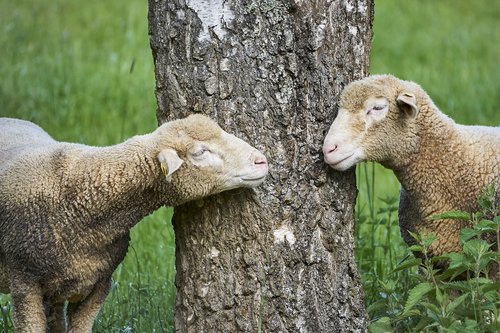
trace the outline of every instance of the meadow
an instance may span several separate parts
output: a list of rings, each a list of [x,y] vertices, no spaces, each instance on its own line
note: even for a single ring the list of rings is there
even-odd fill
[[[26,0],[14,1],[0,0],[0,116],[28,119],[40,125],[57,139],[96,145],[113,144],[133,135],[150,131],[156,127],[153,65],[147,30],[147,1],[90,1],[63,0],[43,1]],[[487,0],[422,0],[416,1],[376,0],[373,43],[371,57],[371,73],[388,73],[420,83],[443,111],[460,123],[500,126],[500,28],[500,2]],[[170,220],[172,209],[163,208],[145,219],[133,229],[129,253],[114,275],[113,289],[94,327],[94,332],[172,332],[175,295],[175,242]],[[409,252],[401,239],[397,225],[398,183],[392,173],[373,163],[364,163],[357,168],[359,194],[357,206],[356,255],[364,286],[367,306],[372,306],[387,295],[393,281],[391,272]],[[9,295],[0,295],[0,332],[11,332]]]

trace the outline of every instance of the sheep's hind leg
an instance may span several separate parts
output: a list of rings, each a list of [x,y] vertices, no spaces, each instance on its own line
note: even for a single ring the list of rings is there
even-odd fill
[[[13,317],[16,333],[46,333],[46,320],[44,308],[42,292],[40,286],[28,283],[21,279],[14,279],[13,277],[11,284],[11,291],[13,310]]]
[[[110,289],[111,281],[109,278],[96,284],[93,290],[86,298],[79,302],[75,303],[69,303],[67,311],[68,323],[69,327],[67,332],[71,333],[90,333],[92,329],[93,324]]]

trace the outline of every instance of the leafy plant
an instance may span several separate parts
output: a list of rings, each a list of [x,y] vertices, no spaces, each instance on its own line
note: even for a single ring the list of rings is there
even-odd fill
[[[438,257],[429,257],[429,250],[436,237],[431,234],[412,234],[417,245],[409,246],[410,250],[419,254],[419,259],[409,255],[397,265],[385,281],[378,281],[383,291],[382,298],[367,308],[373,321],[370,327],[370,332],[435,332],[500,332],[500,279],[498,268],[500,261],[500,252],[483,238],[498,239],[500,232],[500,220],[496,190],[491,186],[485,192],[479,202],[481,210],[472,214],[458,211],[441,214],[434,217],[436,219],[466,219],[472,221],[472,227],[463,229],[459,235],[463,251],[459,253],[451,253]],[[407,290],[397,287],[405,270],[412,283]],[[442,263],[445,259],[448,265],[443,269],[437,268],[436,263]]]

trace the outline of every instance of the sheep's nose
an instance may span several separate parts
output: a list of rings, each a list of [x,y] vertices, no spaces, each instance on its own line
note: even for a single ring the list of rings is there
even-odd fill
[[[266,157],[262,155],[263,156],[259,156],[254,159],[254,164],[256,165],[263,166],[267,166],[267,161]]]
[[[268,164],[268,163],[267,159],[264,154],[257,150],[256,150],[252,153],[251,157],[251,161],[253,161],[254,166],[258,168],[266,168],[267,170]]]
[[[332,145],[324,146],[323,148],[323,152],[324,156],[329,155],[327,154],[333,153],[336,149],[337,151],[338,145],[334,144]]]

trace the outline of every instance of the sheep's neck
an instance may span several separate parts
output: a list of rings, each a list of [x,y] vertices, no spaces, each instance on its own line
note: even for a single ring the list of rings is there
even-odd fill
[[[474,179],[471,179],[469,168],[467,164],[469,159],[464,153],[465,149],[460,136],[456,131],[454,122],[438,111],[423,118],[420,128],[419,144],[417,150],[406,159],[404,164],[391,167],[407,194],[418,206],[420,202],[434,201],[433,207],[440,207],[442,211],[460,208],[467,209],[456,195],[456,189],[460,188],[465,191],[474,189]],[[427,211],[426,207],[422,207],[422,214],[424,218],[437,213],[436,211]]]
[[[155,159],[156,154],[153,146],[149,147],[144,139],[134,139],[115,146],[98,148],[92,148],[90,152],[81,154],[75,162],[75,170],[80,170],[84,172],[79,175],[72,174],[70,169],[68,178],[71,182],[67,188],[72,189],[71,193],[74,197],[71,201],[78,210],[84,207],[93,207],[83,214],[90,214],[86,220],[96,224],[107,223],[117,224],[124,231],[129,229],[143,217],[151,213],[162,205],[161,199],[155,189],[155,185],[161,177],[161,171]]]

